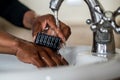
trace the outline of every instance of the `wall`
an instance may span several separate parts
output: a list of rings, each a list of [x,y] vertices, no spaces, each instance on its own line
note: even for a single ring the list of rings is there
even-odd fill
[[[67,4],[67,1],[69,0],[64,0],[64,1],[61,7],[59,12],[59,16],[60,20],[61,20],[69,24],[78,24],[82,22],[83,23],[85,23],[86,19],[90,18],[89,12],[88,8],[86,4],[83,0],[81,0],[81,4],[79,5],[74,5],[74,6]],[[49,4],[50,0],[33,0],[35,1],[31,0],[19,0],[34,10],[39,14],[42,15],[42,14],[51,13],[51,10],[49,8]],[[102,6],[106,9],[104,10],[109,10],[113,11],[117,9],[118,7],[119,5],[120,7],[120,0],[98,0],[104,5]],[[80,0],[73,0],[75,1],[79,1],[80,3]]]

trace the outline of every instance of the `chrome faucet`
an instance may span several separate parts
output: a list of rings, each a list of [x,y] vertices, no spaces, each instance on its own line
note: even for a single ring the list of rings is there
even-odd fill
[[[103,7],[99,1],[100,0],[84,0],[85,2],[88,6],[90,11],[91,17],[91,19],[86,20],[86,23],[90,25],[90,27],[93,32],[93,42],[92,49],[93,55],[98,56],[109,58],[113,57],[116,53],[115,48],[115,43],[113,31],[114,30],[115,32],[120,34],[120,26],[117,25],[115,19],[120,13],[120,7],[115,11],[114,12],[110,11],[105,11]]]
[[[51,0],[50,3],[50,4],[49,8],[53,11],[56,23],[57,27],[59,27],[60,26],[58,16],[58,12],[61,5],[64,0]]]

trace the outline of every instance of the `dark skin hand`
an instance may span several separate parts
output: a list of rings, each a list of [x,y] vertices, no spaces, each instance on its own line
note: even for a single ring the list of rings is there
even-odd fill
[[[16,53],[16,57],[17,56],[19,60],[23,61],[23,62],[32,64],[38,67],[43,67],[48,66],[49,67],[63,65],[68,65],[67,61],[61,58],[61,56],[55,52],[48,48],[36,45],[34,43],[23,41],[25,42],[20,42],[23,44],[20,44],[18,49]]]
[[[62,40],[61,44],[65,42],[67,40],[71,33],[69,26],[65,25],[64,23],[60,22],[60,28],[57,27],[55,23],[55,19],[54,19],[53,15],[49,14],[41,16],[40,16],[36,18],[34,23],[33,26],[32,31],[33,29],[33,34],[34,40],[38,32],[42,32],[49,35],[60,37]],[[49,49],[50,48],[43,47],[47,49],[44,50],[47,51],[50,57],[54,60],[57,65],[67,65],[68,64],[66,60],[59,54],[58,55],[57,51],[53,51]],[[48,27],[48,30],[45,30],[46,27]],[[53,62],[51,61],[50,61],[51,63]],[[46,60],[48,60],[47,58]]]
[[[54,51],[46,47],[36,45],[34,42],[30,42],[16,37],[8,33],[1,31],[0,32],[0,53],[7,54],[15,55],[20,61],[27,63],[32,64],[38,67],[38,68],[41,67],[48,67],[64,65],[68,65],[68,63],[60,54],[59,55],[57,51]],[[24,24],[26,28],[32,29],[33,33],[34,40],[38,32],[40,32],[44,30],[46,25],[48,24],[50,26],[48,31],[47,34],[50,35],[51,35],[51,32],[53,32],[55,33],[54,36],[60,37],[62,40],[61,44],[65,42],[67,40],[71,33],[69,26],[65,25],[64,23],[60,22],[60,28],[57,28],[56,24],[55,26],[55,21],[53,16],[49,14],[41,16],[36,16],[35,18],[35,14],[33,11],[29,11],[25,13],[23,20],[23,24]]]
[[[24,16],[23,21],[24,26],[29,29],[32,29],[32,34],[35,40],[35,38],[38,32],[40,32],[44,31],[47,26],[49,25],[49,29],[47,34],[50,35],[51,35],[51,30],[54,31],[55,35],[54,33],[54,36],[57,36],[61,38],[63,43],[68,39],[71,34],[71,30],[69,26],[60,21],[60,27],[58,28],[55,22],[54,16],[50,14],[42,15],[43,16],[38,16],[34,13],[36,12],[31,11],[27,11]]]
[[[29,42],[25,40],[23,40],[19,38],[13,36],[8,33],[1,31],[0,32],[0,52],[3,54],[9,54],[14,55],[21,61],[25,63],[33,64],[34,65],[38,67],[38,68],[43,67],[48,67],[57,66],[64,65],[68,65],[67,61],[66,60],[62,58],[60,54],[57,54],[57,52],[45,47],[36,45],[35,43]]]
[[[59,29],[55,23],[55,20],[53,15],[49,14],[46,15],[40,16],[39,16],[35,19],[33,25],[32,29],[33,33],[33,37],[37,37],[36,36],[38,32],[43,32],[41,31],[45,32],[44,31],[47,26],[48,28],[47,34],[49,35],[53,35],[61,38],[63,43],[67,40],[71,33],[71,31],[69,27],[70,26],[65,25],[64,23],[60,22],[60,26]],[[54,33],[55,34],[52,33],[53,31]]]

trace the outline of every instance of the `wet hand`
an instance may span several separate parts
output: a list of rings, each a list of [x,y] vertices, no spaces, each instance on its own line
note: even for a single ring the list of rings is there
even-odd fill
[[[60,27],[58,28],[55,22],[54,16],[50,14],[46,14],[48,15],[44,15],[36,17],[36,19],[34,21],[32,29],[33,33],[34,40],[38,32],[44,32],[46,29],[46,27],[48,31],[47,32],[48,35],[52,35],[55,36],[60,37],[63,43],[68,39],[71,33],[70,27],[65,24],[62,22],[60,22]]]
[[[59,53],[58,55],[56,51],[52,51],[51,49],[41,46],[39,46],[33,43],[25,41],[20,40],[17,47],[16,55],[19,60],[25,63],[33,64],[34,65],[38,67],[38,68],[41,67],[48,67],[57,66],[64,65],[68,65],[68,63]]]

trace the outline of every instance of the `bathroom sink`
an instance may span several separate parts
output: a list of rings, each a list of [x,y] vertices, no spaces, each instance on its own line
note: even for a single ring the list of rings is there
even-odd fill
[[[67,47],[60,50],[61,55],[63,55],[65,59],[69,62],[70,65],[68,66],[63,66],[48,68],[42,68],[38,69],[34,66],[30,64],[26,64],[19,61],[15,56],[9,55],[4,55],[0,54],[0,80],[106,80],[113,79],[119,77],[120,77],[120,49],[116,49],[117,54],[116,55],[115,57],[110,60],[109,60],[105,58],[93,56],[91,54],[91,47],[89,46],[78,46],[74,47]]]

